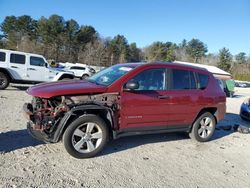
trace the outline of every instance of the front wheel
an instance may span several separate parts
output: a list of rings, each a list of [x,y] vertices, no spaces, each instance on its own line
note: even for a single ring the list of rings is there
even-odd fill
[[[197,118],[193,125],[192,130],[189,134],[189,135],[191,138],[196,140],[200,142],[205,142],[209,140],[213,135],[215,130],[216,123],[215,118],[211,113],[207,112],[205,113],[204,113]]]
[[[9,85],[9,78],[5,75],[7,74],[3,74],[5,73],[0,72],[0,90],[6,89]]]
[[[109,133],[106,125],[104,121],[99,117],[95,115],[87,115],[79,118],[72,122],[68,127],[65,132],[63,136],[63,141],[65,148],[69,154],[76,158],[88,158],[93,157],[99,153],[104,147],[108,140],[108,133]]]

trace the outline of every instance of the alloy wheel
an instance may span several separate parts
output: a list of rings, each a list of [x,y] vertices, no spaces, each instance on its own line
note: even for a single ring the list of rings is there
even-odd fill
[[[198,133],[201,138],[207,138],[212,133],[213,127],[213,122],[211,118],[209,117],[205,117],[203,118],[202,118],[199,124],[200,125],[198,129]]]
[[[103,137],[103,133],[101,129],[98,124],[90,122],[82,124],[81,125],[77,127],[73,133],[72,138],[72,144],[76,151],[77,151],[80,153],[88,153],[93,151],[99,147],[102,142]]]

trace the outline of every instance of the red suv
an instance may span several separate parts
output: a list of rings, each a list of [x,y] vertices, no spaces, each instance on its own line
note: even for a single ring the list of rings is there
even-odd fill
[[[183,131],[189,133],[190,137],[198,141],[203,142],[208,141],[212,136],[215,130],[216,123],[224,118],[226,97],[224,93],[211,73],[204,69],[191,66],[172,63],[130,63],[116,65],[103,70],[92,76],[86,81],[79,80],[55,82],[36,85],[28,89],[27,93],[33,96],[32,103],[25,103],[24,110],[29,120],[28,125],[29,132],[35,137],[46,142],[57,142],[62,139],[65,147],[69,154],[77,158],[85,158],[92,157],[102,150],[109,139],[116,139],[120,137],[141,134]]]

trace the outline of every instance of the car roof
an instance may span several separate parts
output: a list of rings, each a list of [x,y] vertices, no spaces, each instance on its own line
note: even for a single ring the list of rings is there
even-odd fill
[[[168,67],[175,68],[190,68],[194,70],[198,70],[208,72],[210,72],[206,69],[201,67],[197,67],[192,65],[181,64],[172,62],[139,62],[135,63],[131,63],[119,64],[122,66],[129,66],[134,68],[139,67],[146,67],[150,66],[151,67],[155,67],[161,65],[167,65]]]
[[[20,54],[25,55],[35,56],[40,57],[44,57],[42,55],[38,54],[31,53],[25,52],[14,50],[0,49],[1,52],[10,53]]]

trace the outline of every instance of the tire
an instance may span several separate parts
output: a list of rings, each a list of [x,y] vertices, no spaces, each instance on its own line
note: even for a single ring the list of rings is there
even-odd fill
[[[210,139],[213,135],[215,130],[216,122],[215,118],[211,113],[207,112],[205,113],[204,113],[197,118],[193,124],[193,126],[191,131],[189,134],[190,138],[191,138],[199,142],[205,142],[210,140]]]
[[[90,77],[89,76],[88,74],[83,74],[85,75],[82,75],[81,79],[84,80],[85,80]]]
[[[10,83],[9,78],[5,73],[4,73],[0,72],[0,90],[6,89],[9,85],[9,81]]]
[[[63,141],[66,151],[72,156],[80,159],[93,157],[97,155],[103,149],[107,142],[109,137],[109,132],[106,123],[99,117],[95,115],[87,115],[79,118],[72,122],[68,127],[64,133],[63,137]]]

